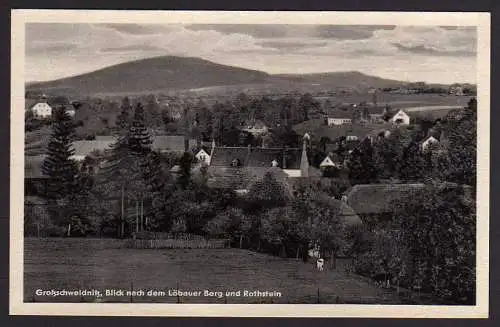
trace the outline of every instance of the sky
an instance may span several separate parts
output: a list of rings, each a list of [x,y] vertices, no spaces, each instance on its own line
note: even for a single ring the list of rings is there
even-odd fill
[[[430,83],[476,83],[476,55],[477,33],[475,27],[428,26],[300,25],[259,25],[229,24],[177,25],[98,24],[37,23],[28,23],[26,27],[25,60],[25,81],[43,81],[81,74],[116,64],[138,59],[167,55],[197,57],[222,64],[263,71],[271,74],[284,73],[290,74],[319,73],[341,71],[359,71],[366,74],[403,81],[422,81]]]

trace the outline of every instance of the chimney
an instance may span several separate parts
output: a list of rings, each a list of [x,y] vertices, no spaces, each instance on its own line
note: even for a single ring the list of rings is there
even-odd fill
[[[184,139],[184,151],[187,152],[189,151],[189,141],[187,136],[185,134]]]
[[[301,177],[309,177],[309,165],[306,148],[306,141],[304,138],[303,142],[303,146],[302,151],[300,168],[301,172]]]

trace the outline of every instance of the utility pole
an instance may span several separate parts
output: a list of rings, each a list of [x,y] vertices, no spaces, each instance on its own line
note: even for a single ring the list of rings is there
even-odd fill
[[[124,220],[125,216],[124,207],[124,184],[122,184],[121,201],[121,226],[120,235],[123,239],[124,233]]]
[[[136,220],[135,218],[136,222],[136,234],[139,230],[139,200],[136,199]]]

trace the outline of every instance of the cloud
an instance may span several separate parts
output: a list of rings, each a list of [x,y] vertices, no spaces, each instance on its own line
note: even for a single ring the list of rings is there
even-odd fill
[[[474,82],[476,74],[458,67],[466,66],[475,71],[476,28],[425,26],[372,26],[282,25],[215,24],[183,25],[94,24],[26,24],[26,77],[33,80],[47,80],[87,72],[123,62],[161,55],[168,55],[197,57],[223,64],[261,70],[271,73],[320,72],[344,70],[360,70],[366,73],[379,73],[388,78],[398,79],[401,74],[409,74],[408,79],[426,80],[423,76],[428,73],[428,80],[461,78]],[[464,74],[470,74],[467,79]]]
[[[431,55],[442,56],[475,56],[475,52],[467,50],[468,49],[462,50],[441,50],[434,48],[430,46],[422,45],[412,46],[408,46],[398,43],[393,43],[393,45],[401,51],[410,53],[419,54]]]
[[[125,24],[111,23],[109,24],[103,24],[104,27],[109,28],[124,34],[139,35],[153,35],[168,32],[170,29],[168,25],[151,25],[129,24]]]
[[[111,52],[120,52],[139,51],[139,52],[146,51],[164,51],[165,49],[161,47],[156,47],[158,46],[143,44],[145,45],[137,44],[135,45],[122,46],[114,47],[107,47],[99,49],[99,52],[104,52],[102,53]]]
[[[26,53],[28,56],[33,55],[58,55],[68,53],[73,50],[77,49],[78,45],[74,43],[66,42],[31,42],[26,44]]]
[[[191,24],[184,27],[189,30],[198,31],[214,31],[226,34],[244,34],[259,38],[279,38],[291,36],[308,36],[313,28],[306,25],[264,24],[250,25],[252,24]]]
[[[307,48],[322,46],[326,46],[328,42],[321,40],[300,40],[292,39],[290,40],[282,40],[278,41],[274,40],[270,40],[260,41],[256,43],[259,45],[268,48],[272,48],[278,50],[290,50],[290,51]]]
[[[368,39],[372,37],[374,32],[378,30],[391,30],[395,28],[395,26],[389,26],[391,25],[383,26],[353,26],[331,25],[321,25],[316,27],[315,31],[315,35],[321,38],[343,40],[357,40]]]

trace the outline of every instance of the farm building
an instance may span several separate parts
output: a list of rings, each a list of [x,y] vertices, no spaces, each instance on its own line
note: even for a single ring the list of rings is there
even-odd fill
[[[262,178],[267,172],[271,172],[279,180],[284,180],[290,178],[304,177],[320,175],[318,171],[309,165],[306,150],[306,141],[304,140],[302,150],[295,148],[262,148],[247,146],[249,147],[219,147],[213,146],[210,155],[210,164],[208,168],[209,179],[208,182],[211,187],[223,187],[229,183],[232,188],[236,187],[247,187],[257,180]]]
[[[193,139],[189,139],[182,135],[158,135],[153,137],[152,150],[160,152],[174,152],[181,153],[186,152],[190,149],[196,148],[198,142]]]
[[[421,144],[421,149],[422,151],[426,151],[430,146],[434,145],[439,144],[439,140],[437,139],[433,136],[428,136],[428,137],[424,139],[424,140]]]
[[[409,125],[411,119],[409,114],[403,110],[400,110],[389,120],[393,123],[397,125]]]
[[[352,122],[352,113],[348,111],[338,110],[333,110],[328,113],[327,121],[327,125],[330,126],[338,126],[342,125],[351,124]]]
[[[426,185],[422,183],[415,183],[413,184],[361,184],[353,186],[345,195],[343,199],[361,217],[363,224],[373,227],[381,224],[385,224],[391,221],[393,213],[397,210],[397,206],[404,203],[411,198],[425,190]],[[464,192],[464,199],[471,202],[474,196],[471,192],[471,188],[467,186],[458,186],[452,183],[447,183],[442,185],[449,189],[463,188]]]
[[[209,164],[210,164],[210,156],[205,149],[201,148],[195,155],[195,157],[199,162],[203,162]]]
[[[49,177],[43,174],[42,165],[46,155],[36,155],[34,156],[25,156],[24,172],[25,194],[27,196],[40,196],[42,197],[47,194],[47,185]]]
[[[269,130],[269,129],[262,121],[253,119],[255,120],[249,120],[243,123],[243,124],[240,129],[241,130],[252,134],[253,135],[261,135],[266,134]]]
[[[85,158],[98,153],[103,153],[112,149],[112,147],[115,142],[114,140],[84,140],[78,141],[73,142],[74,155],[70,158],[81,163]]]
[[[32,111],[34,117],[38,119],[43,119],[50,118],[52,114],[52,107],[45,101],[39,101],[37,102],[36,102],[28,109]]]

